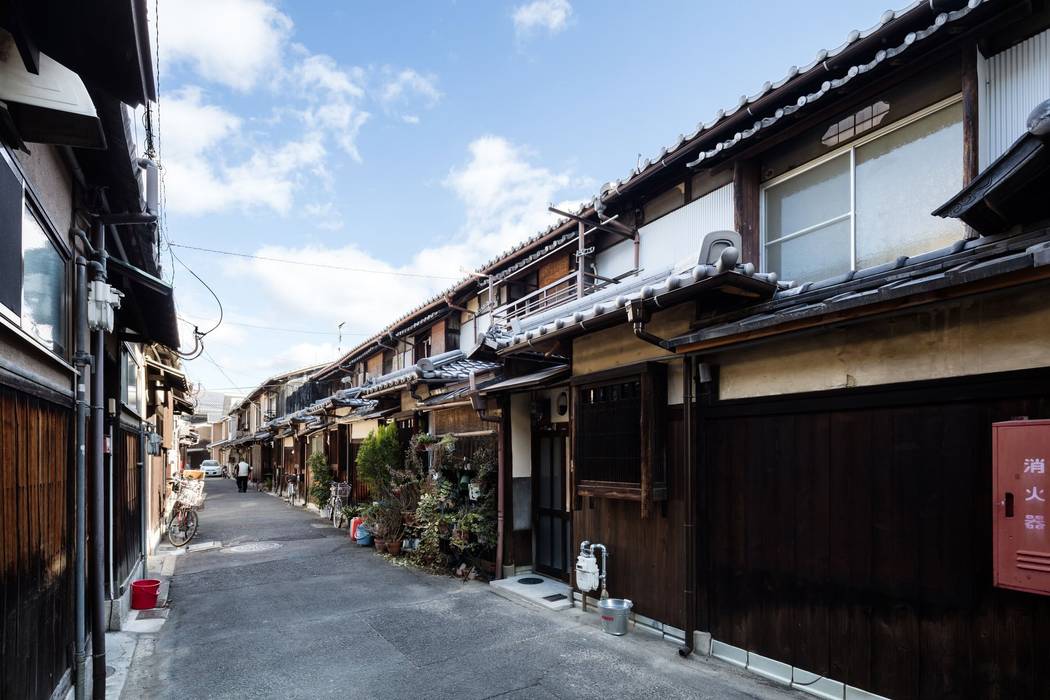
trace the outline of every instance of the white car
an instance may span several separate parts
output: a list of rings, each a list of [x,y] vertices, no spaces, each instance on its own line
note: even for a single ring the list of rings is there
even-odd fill
[[[208,459],[202,461],[200,468],[203,472],[205,477],[218,477],[222,475],[222,470],[221,466],[217,460]]]

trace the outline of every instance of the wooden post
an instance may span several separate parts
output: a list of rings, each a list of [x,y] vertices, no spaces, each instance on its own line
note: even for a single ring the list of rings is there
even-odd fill
[[[741,262],[751,262],[760,268],[760,243],[759,236],[760,224],[759,220],[760,176],[758,164],[754,160],[736,161],[733,172],[734,214],[734,226],[742,239]]]
[[[979,173],[979,119],[978,96],[979,87],[977,71],[978,50],[975,42],[970,42],[962,51],[961,87],[963,116],[963,186],[969,184]],[[965,238],[974,239],[980,235],[967,225]]]
[[[583,223],[579,221],[578,226],[577,266],[577,299],[584,297],[584,285],[585,277],[584,272],[585,256],[584,252],[585,248],[585,228]]]

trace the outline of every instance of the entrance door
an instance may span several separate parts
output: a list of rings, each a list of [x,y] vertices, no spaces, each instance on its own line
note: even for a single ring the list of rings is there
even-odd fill
[[[569,580],[570,562],[572,554],[571,539],[571,515],[568,510],[566,457],[567,451],[567,431],[563,429],[536,430],[533,447],[533,549],[533,562],[537,571],[565,580]]]

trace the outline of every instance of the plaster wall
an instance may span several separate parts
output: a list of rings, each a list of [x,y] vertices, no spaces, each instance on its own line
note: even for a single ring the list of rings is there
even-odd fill
[[[578,376],[644,361],[672,357],[671,353],[635,337],[629,325],[625,321],[619,325],[576,338],[573,342],[573,375]],[[686,333],[693,316],[693,304],[685,303],[670,309],[654,313],[647,327],[648,331],[662,338],[669,338]]]
[[[531,477],[532,472],[531,439],[530,393],[524,393],[512,394],[510,407],[511,415],[511,440],[512,462],[512,476],[516,478],[521,477]]]
[[[787,394],[1008,371],[1050,366],[1050,306],[1045,303],[1048,285],[1043,284],[1019,291],[957,301],[946,305],[900,316],[793,338],[775,339],[751,348],[724,351],[709,358],[719,366],[719,398],[730,399]]]
[[[55,146],[40,144],[33,144],[31,153],[27,154],[21,151],[15,151],[16,156],[36,194],[47,211],[48,216],[56,227],[59,235],[65,238],[73,222],[72,176]]]

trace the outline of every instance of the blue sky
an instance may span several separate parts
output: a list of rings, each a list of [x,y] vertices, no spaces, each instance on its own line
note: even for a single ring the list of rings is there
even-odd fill
[[[335,358],[338,323],[344,322],[343,351],[485,260],[550,223],[547,204],[590,200],[603,182],[625,175],[640,156],[649,157],[722,107],[812,59],[819,49],[839,45],[851,29],[872,26],[886,8],[883,0],[771,2],[600,2],[588,0],[520,0],[505,2],[347,2],[343,0],[161,0],[152,22],[160,47],[160,138],[166,197],[166,238],[174,243],[387,273],[353,272],[231,257],[176,247],[175,254],[213,287],[223,304],[227,322],[204,340],[208,354],[188,364],[191,378],[209,389],[237,393],[280,371]],[[167,260],[181,316],[207,329],[217,317],[216,303],[186,269]],[[191,346],[190,327],[183,324],[184,350]]]

